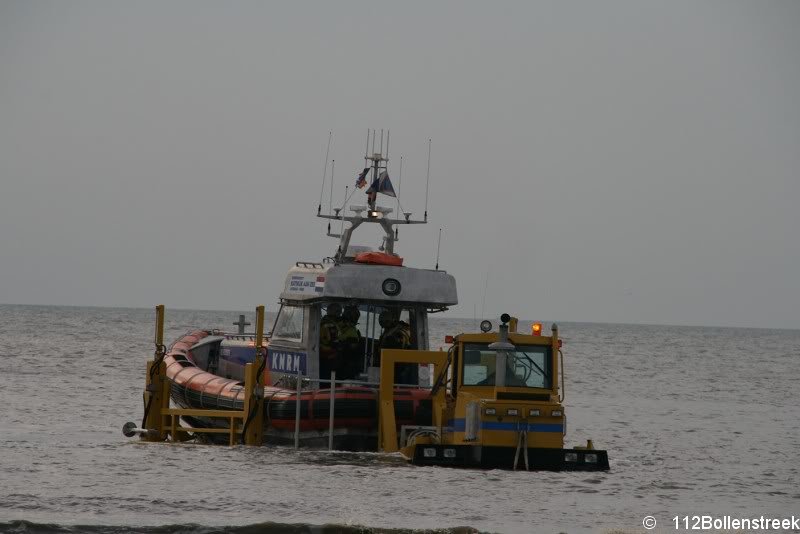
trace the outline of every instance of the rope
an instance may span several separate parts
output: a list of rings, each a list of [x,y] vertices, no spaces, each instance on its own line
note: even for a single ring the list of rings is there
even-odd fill
[[[243,427],[241,438],[241,443],[245,445],[245,438],[249,425],[256,416],[261,400],[257,397],[256,401],[253,405]],[[260,347],[258,356],[260,357],[261,363],[257,371],[256,377],[261,377],[266,365],[266,359],[263,354],[263,347]],[[258,380],[256,380],[256,387],[258,387]]]
[[[156,345],[154,360],[154,362],[150,369],[149,373],[150,381],[149,385],[152,386],[154,377],[164,359],[166,352],[165,346],[163,345]],[[146,424],[147,418],[151,409],[153,400],[155,396],[155,392],[151,391],[151,394],[144,408],[144,414],[141,425],[142,428],[146,428]],[[143,392],[143,403],[145,396]]]
[[[559,396],[559,402],[563,403],[565,396],[565,373],[563,357],[563,353],[560,348],[558,351],[559,352],[561,367],[561,371],[560,375],[561,379],[561,392]]]
[[[524,458],[526,471],[529,471],[528,444],[527,435],[527,431],[526,429],[523,433]]]
[[[406,443],[402,446],[407,446],[415,444],[417,438],[424,436],[430,436],[434,439],[436,443],[441,443],[441,438],[438,431],[430,429],[417,429],[410,433],[407,438]]]
[[[513,470],[516,470],[517,468],[520,452],[522,444],[522,433],[521,431],[518,435],[517,445],[516,448],[513,464]]]
[[[518,440],[513,465],[513,470],[516,470],[518,463],[521,450],[524,451],[523,454],[525,466],[526,471],[529,471],[528,445],[527,438],[527,428],[524,430],[520,430],[518,436]]]
[[[448,350],[448,354],[444,365],[437,378],[431,390],[431,397],[433,397],[444,384],[445,380],[446,382],[447,370],[451,363],[455,347],[453,344]]]

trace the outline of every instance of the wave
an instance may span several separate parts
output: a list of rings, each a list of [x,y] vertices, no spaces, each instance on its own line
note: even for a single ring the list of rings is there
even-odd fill
[[[476,534],[478,530],[467,526],[442,529],[426,530],[401,529],[331,524],[323,525],[274,523],[268,522],[237,526],[207,526],[196,524],[182,524],[155,526],[120,526],[98,525],[63,525],[48,523],[38,523],[22,520],[6,522],[0,522],[0,533],[29,534],[271,534],[275,533],[286,534]]]

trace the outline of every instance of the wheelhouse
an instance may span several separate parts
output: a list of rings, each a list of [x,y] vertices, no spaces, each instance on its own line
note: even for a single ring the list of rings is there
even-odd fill
[[[344,362],[340,362],[345,371],[337,373],[337,377],[377,381],[380,364],[380,350],[387,347],[386,339],[390,328],[383,319],[389,316],[396,324],[402,324],[407,334],[407,343],[403,348],[428,350],[428,314],[445,310],[457,302],[455,279],[444,271],[420,269],[406,267],[363,264],[352,261],[345,263],[315,263],[299,262],[289,271],[281,298],[281,306],[275,321],[268,348],[268,360],[271,379],[274,383],[284,375],[301,374],[310,378],[327,380],[331,374],[325,363],[325,334],[322,329],[327,317],[334,315],[331,310],[348,311],[356,318],[352,323],[356,340],[347,349]],[[417,377],[412,371],[404,377],[408,384],[417,384]]]
[[[289,271],[280,299],[281,305],[268,346],[269,371],[273,383],[285,376],[302,374],[313,379],[326,380],[334,368],[346,378],[379,381],[380,350],[387,348],[428,349],[428,314],[444,310],[458,303],[455,279],[437,266],[434,270],[405,267],[394,249],[400,225],[427,224],[427,208],[423,220],[413,220],[410,212],[403,212],[401,217],[392,218],[393,209],[375,204],[379,192],[395,197],[388,173],[388,134],[385,154],[381,140],[380,152],[375,152],[373,131],[373,152],[365,151],[365,169],[359,175],[360,187],[366,184],[366,175],[372,171],[372,185],[366,191],[368,205],[351,205],[333,209],[333,213],[323,214],[319,205],[317,217],[328,220],[327,235],[339,240],[336,253],[322,263],[299,262]],[[377,225],[384,232],[378,249],[350,244],[355,229]],[[416,374],[408,369],[404,376],[412,385],[417,383]],[[340,233],[331,233],[331,223],[341,227]]]

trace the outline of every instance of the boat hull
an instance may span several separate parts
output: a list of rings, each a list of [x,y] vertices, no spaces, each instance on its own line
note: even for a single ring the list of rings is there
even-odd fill
[[[350,385],[344,385],[333,389],[304,389],[299,394],[300,412],[297,423],[298,391],[272,386],[264,387],[265,410],[264,443],[269,444],[293,444],[297,428],[300,443],[307,447],[328,447],[331,398],[334,405],[333,423],[334,447],[338,450],[368,451],[377,449],[378,406],[378,388]],[[169,348],[165,357],[172,401],[181,408],[204,408],[218,410],[244,410],[244,385],[241,381],[216,375],[198,366],[191,352],[192,347],[211,334],[209,330],[196,330],[181,337]],[[395,390],[394,401],[398,427],[405,424],[430,424],[431,404],[429,389],[400,389]],[[226,427],[229,423],[225,419],[197,417],[183,418],[192,427]]]

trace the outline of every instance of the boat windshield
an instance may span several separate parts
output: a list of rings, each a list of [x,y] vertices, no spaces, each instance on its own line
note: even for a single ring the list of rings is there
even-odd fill
[[[505,387],[551,388],[552,380],[550,347],[543,345],[517,345],[514,351],[507,352]],[[496,351],[488,349],[488,344],[468,343],[464,345],[463,364],[463,386],[494,386],[496,382]]]
[[[301,307],[285,305],[283,305],[280,310],[273,328],[272,337],[292,340],[301,341],[303,337],[303,328],[305,309]]]

